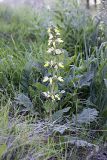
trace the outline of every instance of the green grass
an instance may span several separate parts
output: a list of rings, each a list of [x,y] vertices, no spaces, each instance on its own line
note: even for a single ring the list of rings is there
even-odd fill
[[[81,152],[86,159],[87,154],[87,148],[86,146],[82,148],[82,153],[76,146],[71,143],[74,139],[89,142],[95,145],[98,145],[107,141],[107,133],[106,131],[107,125],[106,121],[107,117],[107,64],[106,56],[107,48],[106,24],[96,23],[88,13],[71,2],[64,3],[60,2],[50,11],[45,10],[35,11],[28,7],[22,8],[18,8],[15,10],[6,6],[0,6],[0,159],[5,160],[25,160],[33,159],[40,160],[51,160],[52,158],[56,160],[69,160],[70,156],[74,160],[81,157]],[[43,84],[43,77],[48,74],[47,70],[43,67],[46,60],[50,60],[52,57],[47,54],[48,38],[47,30],[50,23],[49,19],[58,27],[64,42],[62,47],[65,51],[64,55],[59,57],[59,60],[64,63],[64,69],[61,73],[61,76],[65,79],[63,84],[58,84],[58,90],[66,90],[60,101],[55,103],[53,114],[50,121],[49,114],[46,112],[48,107],[52,106],[52,104],[47,102],[45,97],[43,96],[42,92],[47,90],[47,84]],[[82,124],[78,122],[78,114],[81,114],[86,108],[94,109],[92,114],[93,122],[85,123]],[[36,133],[39,124],[39,130],[43,129],[41,133]],[[72,120],[75,116],[75,123],[72,127]],[[94,119],[96,110],[98,113],[97,118]],[[93,132],[93,138],[90,137]],[[41,126],[43,122],[45,126]],[[50,132],[49,136],[46,135]]]

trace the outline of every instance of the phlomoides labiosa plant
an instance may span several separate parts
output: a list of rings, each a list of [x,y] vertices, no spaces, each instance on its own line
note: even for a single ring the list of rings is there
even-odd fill
[[[52,25],[48,28],[48,33],[49,37],[48,42],[48,48],[47,53],[51,55],[51,57],[50,61],[45,62],[44,67],[46,67],[48,71],[48,76],[45,76],[43,80],[43,82],[48,84],[48,90],[47,92],[43,92],[44,96],[47,98],[48,102],[50,102],[51,105],[49,107],[49,111],[50,115],[52,115],[52,111],[55,109],[53,107],[55,102],[60,100],[61,96],[64,92],[63,89],[61,92],[58,88],[59,81],[61,83],[63,83],[64,80],[62,76],[61,78],[61,69],[65,68],[64,67],[63,62],[60,62],[59,56],[60,57],[62,53],[63,55],[63,49],[61,49],[61,45],[63,42],[61,38],[60,37],[60,33],[57,27],[56,27]]]

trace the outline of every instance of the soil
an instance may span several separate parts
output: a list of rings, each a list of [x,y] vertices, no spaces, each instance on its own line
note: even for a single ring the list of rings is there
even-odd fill
[[[91,158],[87,160],[107,160],[107,145],[106,147],[102,147],[98,153],[96,153],[90,157]]]

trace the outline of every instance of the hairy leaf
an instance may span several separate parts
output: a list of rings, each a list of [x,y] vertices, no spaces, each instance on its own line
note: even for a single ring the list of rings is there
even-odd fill
[[[60,110],[54,113],[52,118],[53,120],[54,121],[61,120],[64,113],[67,113],[70,109],[72,107],[67,107],[67,108]]]
[[[80,124],[86,123],[87,124],[96,120],[96,118],[98,115],[98,111],[96,109],[86,108],[79,114],[75,115],[73,115],[73,121],[74,123],[78,122]]]
[[[80,88],[84,86],[90,86],[91,82],[94,77],[94,72],[92,71],[85,73],[81,78],[79,82]]]
[[[28,98],[30,97],[28,97],[22,93],[21,94],[17,94],[19,95],[15,98],[16,105],[17,104],[24,106],[24,107],[29,109],[34,107],[33,106],[33,105],[30,99]]]

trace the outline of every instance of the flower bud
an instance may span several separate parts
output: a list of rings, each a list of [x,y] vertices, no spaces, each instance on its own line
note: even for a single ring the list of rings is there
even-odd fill
[[[48,28],[48,33],[51,33],[51,28]]]
[[[52,86],[53,79],[51,78],[53,77],[49,78],[50,83]]]

